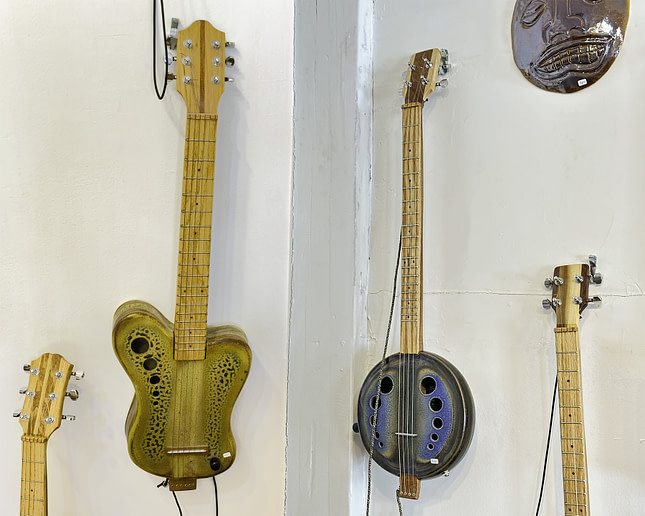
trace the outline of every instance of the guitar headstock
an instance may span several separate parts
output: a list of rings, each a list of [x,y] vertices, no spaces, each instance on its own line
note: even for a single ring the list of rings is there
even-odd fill
[[[189,113],[203,113],[216,114],[219,100],[224,90],[224,83],[228,80],[225,76],[224,69],[226,65],[232,65],[232,58],[226,58],[225,48],[233,43],[226,42],[224,33],[214,28],[208,21],[198,20],[185,29],[177,32],[176,50],[177,54],[177,89],[184,99]]]
[[[424,103],[434,91],[437,85],[444,86],[446,82],[437,83],[438,76],[447,73],[450,67],[448,60],[448,51],[444,49],[433,48],[412,55],[409,61],[403,91],[404,103]]]
[[[78,391],[67,392],[68,382],[73,373],[72,371],[73,365],[67,362],[61,355],[47,353],[23,367],[29,374],[29,382],[27,388],[20,391],[25,397],[22,411],[14,414],[18,418],[25,435],[40,437],[47,439],[60,426],[62,418],[71,418],[62,414],[63,405],[66,395],[75,400],[78,396]]]
[[[589,288],[591,283],[598,284],[602,283],[602,275],[596,271],[597,258],[589,255],[589,264],[576,264],[559,266],[554,269],[553,277],[545,279],[545,286],[552,289],[551,299],[545,299],[542,304],[546,308],[553,308],[556,314],[558,327],[577,326],[579,318],[589,303],[602,301],[599,296],[589,297]]]

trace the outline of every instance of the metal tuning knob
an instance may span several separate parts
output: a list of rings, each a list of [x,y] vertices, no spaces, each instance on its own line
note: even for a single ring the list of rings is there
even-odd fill
[[[590,268],[590,278],[593,283],[598,285],[602,283],[602,274],[596,270],[597,264],[597,255],[589,255],[588,257]]]
[[[175,50],[177,45],[177,35],[179,23],[179,18],[172,18],[171,25],[168,36],[166,40],[167,45],[171,50]]]
[[[82,380],[80,379],[84,378],[85,374],[83,370],[80,370],[76,371],[72,371],[71,376],[72,376],[77,380]]]
[[[66,396],[70,398],[73,402],[74,401],[78,400],[79,396],[79,392],[77,389],[73,389],[68,392],[66,392]]]
[[[71,421],[75,421],[76,420],[76,416],[72,415],[62,415],[61,418],[63,420]]]

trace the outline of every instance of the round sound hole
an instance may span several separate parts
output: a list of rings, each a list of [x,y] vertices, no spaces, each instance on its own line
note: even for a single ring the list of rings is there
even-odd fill
[[[157,361],[153,358],[147,358],[143,363],[143,367],[148,371],[150,371],[154,370],[157,366]]]
[[[161,380],[160,376],[156,375],[153,375],[149,378],[149,382],[154,385],[158,384]]]
[[[392,392],[393,388],[394,387],[392,378],[389,376],[384,376],[381,382],[381,393],[384,394],[388,394]]]
[[[443,407],[443,402],[440,398],[436,397],[434,397],[430,400],[429,405],[430,409],[435,412],[439,412]]]
[[[148,340],[142,337],[138,337],[133,339],[131,343],[131,348],[135,353],[140,354],[145,353],[149,348],[149,344]]]
[[[434,428],[438,430],[442,428],[444,424],[443,420],[441,418],[437,417],[432,420],[432,424]]]
[[[377,409],[377,396],[373,396],[370,400],[370,406],[372,409],[373,410]],[[379,409],[382,403],[382,402],[380,398],[378,398],[378,407]]]
[[[431,440],[437,442],[439,438],[439,435],[436,433],[432,433],[430,436]]]
[[[437,383],[435,379],[431,376],[426,376],[421,380],[420,387],[421,393],[425,395],[430,395],[435,391],[437,387]]]
[[[428,443],[427,448],[428,450],[432,451],[434,448],[434,444],[432,443]]]

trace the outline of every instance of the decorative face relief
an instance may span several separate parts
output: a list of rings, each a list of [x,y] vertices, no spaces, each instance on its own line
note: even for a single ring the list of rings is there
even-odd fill
[[[516,64],[528,80],[542,89],[564,93],[574,92],[593,84],[607,71],[617,56],[623,41],[629,14],[629,0],[516,0],[512,23],[513,54]]]

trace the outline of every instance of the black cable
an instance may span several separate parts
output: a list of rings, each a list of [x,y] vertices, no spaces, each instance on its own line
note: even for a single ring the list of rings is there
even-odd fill
[[[547,439],[545,456],[540,490],[536,512],[536,516],[538,516],[542,499],[545,481],[546,470],[552,430],[555,405],[557,390],[558,381],[557,380],[557,374],[556,376],[552,401],[551,411],[550,418],[548,434]]]
[[[172,492],[174,499],[179,511],[179,515],[182,516],[183,514],[180,506],[179,503],[176,493],[173,490]]]
[[[218,510],[218,493],[216,480],[215,476],[212,477],[214,486],[215,504],[215,516],[218,516],[219,511]]]
[[[182,510],[175,492],[171,491],[173,495],[174,499],[179,511],[179,516],[183,516]],[[169,483],[169,479],[164,479],[161,483],[157,485],[157,488],[166,487],[167,487]]]
[[[153,0],[153,18],[152,22],[153,28],[153,40],[152,44],[153,50],[153,81],[156,94],[159,100],[162,100],[165,94],[168,82],[169,57],[168,52],[165,19],[165,15],[164,0],[159,0],[161,9],[161,20],[163,31],[163,41],[165,52],[164,58],[165,66],[164,82],[162,90],[160,94],[157,82],[157,57],[156,53],[157,37],[156,33],[157,7],[157,0]]]

